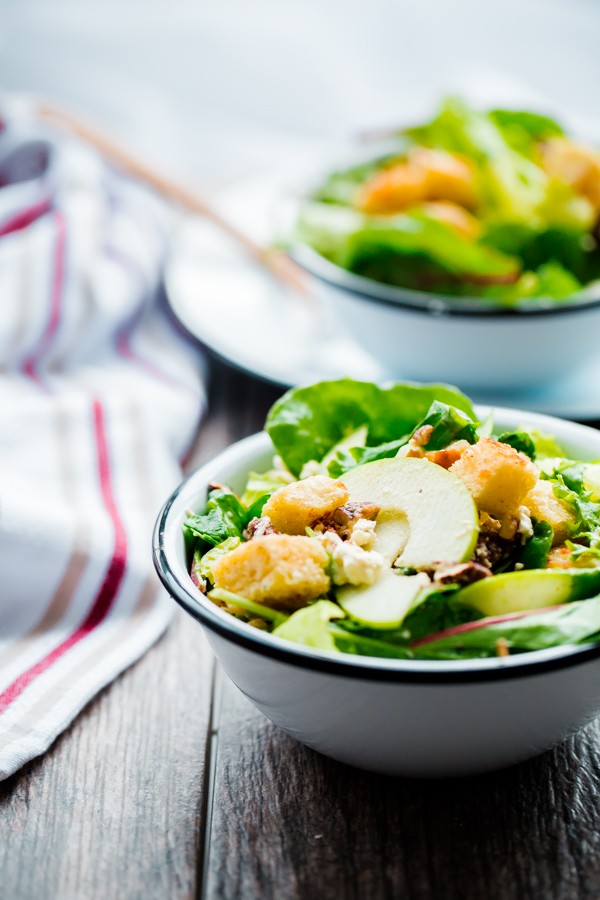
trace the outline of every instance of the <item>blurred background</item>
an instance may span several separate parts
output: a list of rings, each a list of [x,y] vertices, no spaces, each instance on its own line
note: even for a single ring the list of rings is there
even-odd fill
[[[327,140],[362,129],[419,117],[450,89],[499,102],[519,96],[597,133],[598,39],[600,35],[600,4],[595,0],[509,0],[482,3],[477,0],[361,0],[54,0],[0,0],[0,88],[41,92],[106,125],[147,157],[209,190],[279,162]]]

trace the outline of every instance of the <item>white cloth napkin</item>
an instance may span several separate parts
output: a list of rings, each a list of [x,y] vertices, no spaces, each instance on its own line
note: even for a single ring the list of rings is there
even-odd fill
[[[167,627],[173,604],[161,591],[150,560],[151,528],[160,505],[180,477],[179,461],[193,439],[205,401],[199,357],[170,324],[157,299],[157,287],[172,216],[156,197],[112,170],[90,149],[45,130],[30,116],[26,104],[4,99],[0,112],[0,776],[6,778],[27,761],[46,750],[89,700],[144,652]]]

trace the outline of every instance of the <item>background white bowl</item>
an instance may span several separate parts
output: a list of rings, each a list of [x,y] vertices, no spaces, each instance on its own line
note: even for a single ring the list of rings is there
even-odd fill
[[[510,309],[489,306],[489,301],[447,297],[390,286],[351,273],[333,264],[307,246],[300,246],[293,249],[293,256],[314,278],[317,293],[352,336],[392,374],[419,380],[443,380],[457,384],[465,390],[474,389],[492,391],[521,390],[558,381],[598,356],[600,337],[600,294],[561,303],[533,298],[527,306]]]
[[[236,491],[242,490],[248,470],[268,467],[274,450],[266,434],[257,434],[230,447],[210,463],[191,474],[170,497],[157,520],[153,543],[155,566],[170,595],[205,627],[210,644],[226,673],[259,710],[293,737],[330,757],[361,768],[394,775],[438,777],[462,775],[496,769],[537,755],[581,728],[600,712],[600,643],[551,649],[505,658],[452,662],[390,660],[329,653],[297,645],[252,628],[219,609],[199,593],[189,577],[182,528],[187,509],[202,509],[210,481],[226,482]],[[525,423],[555,434],[570,455],[590,459],[600,456],[600,434],[591,428],[544,416],[503,409],[496,411],[496,424],[503,429],[514,429]],[[488,410],[478,409],[483,418]]]

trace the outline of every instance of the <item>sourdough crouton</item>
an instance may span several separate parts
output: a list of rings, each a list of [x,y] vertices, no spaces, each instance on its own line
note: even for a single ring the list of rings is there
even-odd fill
[[[464,450],[459,460],[452,465],[449,470],[462,480],[472,495],[478,508],[501,520],[510,515],[518,518],[520,506],[524,504],[524,497],[533,489],[538,477],[537,470],[529,458],[509,445],[489,438],[481,438],[478,442]]]
[[[410,151],[408,159],[397,162],[375,173],[363,186],[358,194],[356,206],[367,214],[390,214],[421,205],[425,202],[446,201],[465,207],[472,208],[476,202],[473,167],[469,161],[448,152],[417,147]]]
[[[570,185],[575,191],[588,199],[593,206],[596,212],[600,211],[600,151],[584,146],[568,139],[556,137],[542,145],[542,163],[543,167],[549,175],[556,177]]]
[[[548,556],[547,567],[552,568],[570,569],[574,567],[571,549],[565,545],[563,545],[552,548]]]
[[[553,547],[565,542],[570,532],[570,526],[574,524],[575,518],[573,514],[569,509],[554,493],[552,485],[549,481],[540,479],[524,499],[523,503],[529,510],[531,516],[539,520],[547,521],[554,529]]]
[[[328,554],[318,540],[306,537],[274,534],[264,537],[258,537],[237,547],[216,561],[212,568],[215,585],[276,609],[295,610],[329,591],[330,580],[325,570],[328,564]]]
[[[278,531],[293,535],[304,535],[307,526],[343,505],[349,499],[349,492],[343,483],[323,475],[317,475],[283,486],[273,493],[263,508],[262,514],[269,517],[274,528]]]

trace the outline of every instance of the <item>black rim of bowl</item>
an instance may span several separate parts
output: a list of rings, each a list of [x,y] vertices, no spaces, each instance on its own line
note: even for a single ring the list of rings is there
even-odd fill
[[[189,584],[183,584],[172,571],[165,548],[165,537],[170,511],[189,480],[208,467],[203,466],[184,479],[171,495],[160,512],[155,525],[152,544],[154,566],[160,579],[170,595],[191,615],[203,625],[221,637],[258,654],[305,669],[362,680],[403,683],[473,683],[536,675],[580,664],[600,657],[600,641],[584,645],[571,645],[530,652],[506,658],[459,661],[420,661],[392,660],[343,654],[338,657],[308,650],[291,642],[277,641],[269,634],[261,632],[225,613],[220,614],[217,608],[211,609],[210,601],[204,600],[188,577]]]
[[[397,308],[420,315],[446,317],[461,317],[474,319],[519,318],[562,315],[593,310],[600,306],[600,296],[576,300],[554,301],[542,298],[533,298],[520,306],[502,308],[482,298],[452,297],[390,285],[352,273],[331,262],[307,245],[297,245],[290,250],[290,257],[310,275],[322,282],[358,298]]]

